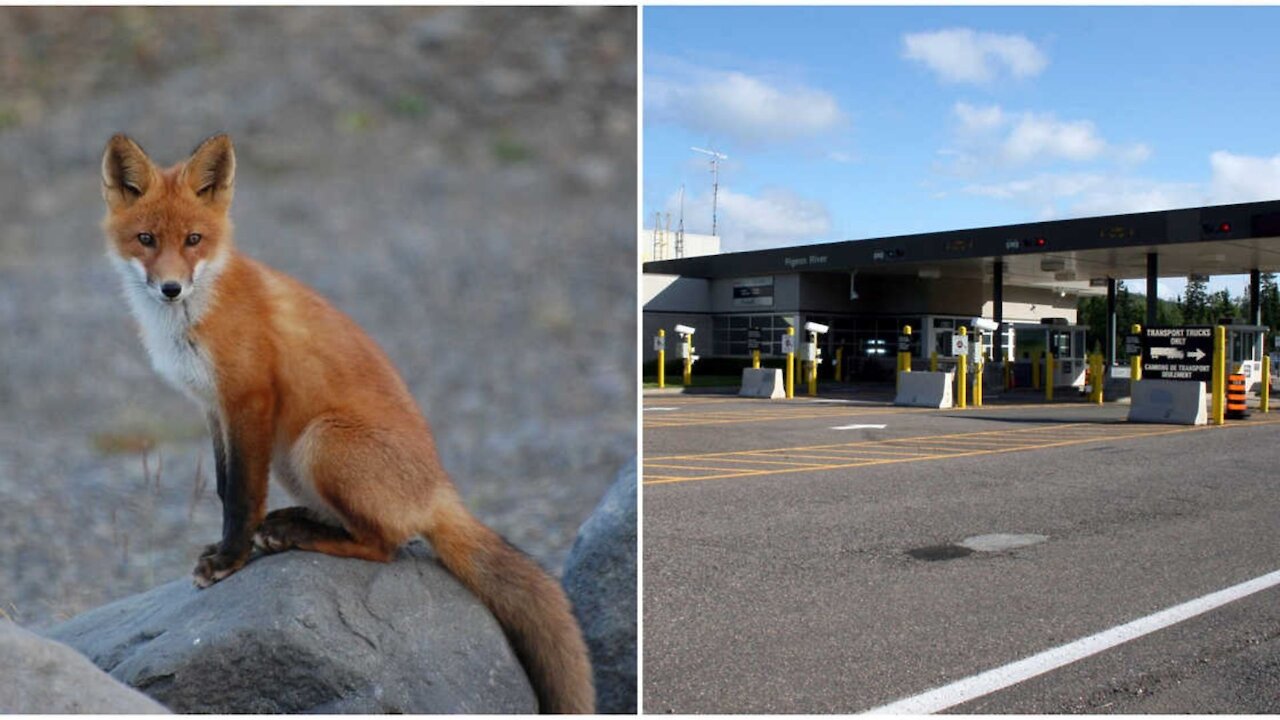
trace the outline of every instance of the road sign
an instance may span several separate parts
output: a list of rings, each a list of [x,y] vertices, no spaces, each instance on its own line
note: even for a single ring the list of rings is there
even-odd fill
[[[911,336],[907,335],[900,335],[898,338],[898,346],[897,348],[899,352],[910,352],[911,348]]]
[[[1143,377],[1150,379],[1197,381],[1211,382],[1212,377],[1213,331],[1212,326],[1194,326],[1190,327],[1145,327],[1142,337],[1143,366]]]
[[[747,346],[749,350],[754,350],[759,349],[762,332],[760,328],[753,326],[748,329],[747,336]]]
[[[1124,340],[1124,354],[1130,356],[1137,355],[1141,352],[1142,346],[1142,340],[1140,335],[1136,334],[1126,334]]]
[[[660,352],[665,351],[665,337],[661,336],[654,336],[653,341],[653,348],[655,352]]]
[[[781,335],[781,354],[795,353],[795,335]]]
[[[952,334],[952,357],[958,357],[967,355],[969,350],[969,340],[968,335]]]

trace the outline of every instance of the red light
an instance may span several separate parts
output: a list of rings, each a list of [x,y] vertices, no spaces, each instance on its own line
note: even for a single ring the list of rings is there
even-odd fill
[[[1218,227],[1218,231],[1222,233],[1227,233],[1231,231],[1231,224],[1226,222],[1222,222]]]
[[[1036,238],[1035,242],[1036,246],[1041,247],[1045,246],[1046,242],[1045,238],[1039,237],[1041,238]]]

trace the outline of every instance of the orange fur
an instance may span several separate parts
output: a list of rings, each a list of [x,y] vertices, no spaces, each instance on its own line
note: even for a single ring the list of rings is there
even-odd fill
[[[428,537],[444,565],[489,606],[527,669],[544,712],[586,713],[595,711],[589,655],[560,584],[466,511],[438,458],[430,430],[410,392],[384,353],[352,320],[306,286],[235,251],[228,212],[234,187],[234,152],[226,135],[207,139],[185,163],[159,170],[133,141],[119,134],[109,142],[103,161],[103,193],[109,210],[103,228],[152,359],[161,375],[199,401],[210,414],[219,468],[218,489],[224,505],[223,541],[207,548],[194,573],[201,587],[224,578],[247,562],[254,542],[270,552],[294,548],[387,562],[401,544],[420,534]],[[268,477],[273,468],[279,481],[304,506],[265,514]],[[181,286],[182,294],[170,302],[160,291],[165,284]]]

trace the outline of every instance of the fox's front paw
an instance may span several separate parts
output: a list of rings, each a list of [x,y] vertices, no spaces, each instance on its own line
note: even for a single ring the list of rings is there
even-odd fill
[[[214,545],[214,550],[211,554],[202,555],[193,572],[193,578],[196,586],[203,589],[225,578],[243,567],[248,558],[248,553],[227,553],[219,550]]]

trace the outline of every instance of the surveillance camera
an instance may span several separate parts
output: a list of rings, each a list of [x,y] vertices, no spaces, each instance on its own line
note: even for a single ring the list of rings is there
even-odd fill
[[[994,321],[979,317],[975,317],[972,321],[972,326],[980,330],[993,332],[999,329],[999,325]]]
[[[807,332],[815,332],[823,335],[829,331],[829,327],[830,326],[814,322],[806,322],[804,327]]]
[[[678,324],[675,327],[675,331],[679,334],[687,335],[691,335],[695,333],[695,328],[686,325]]]

